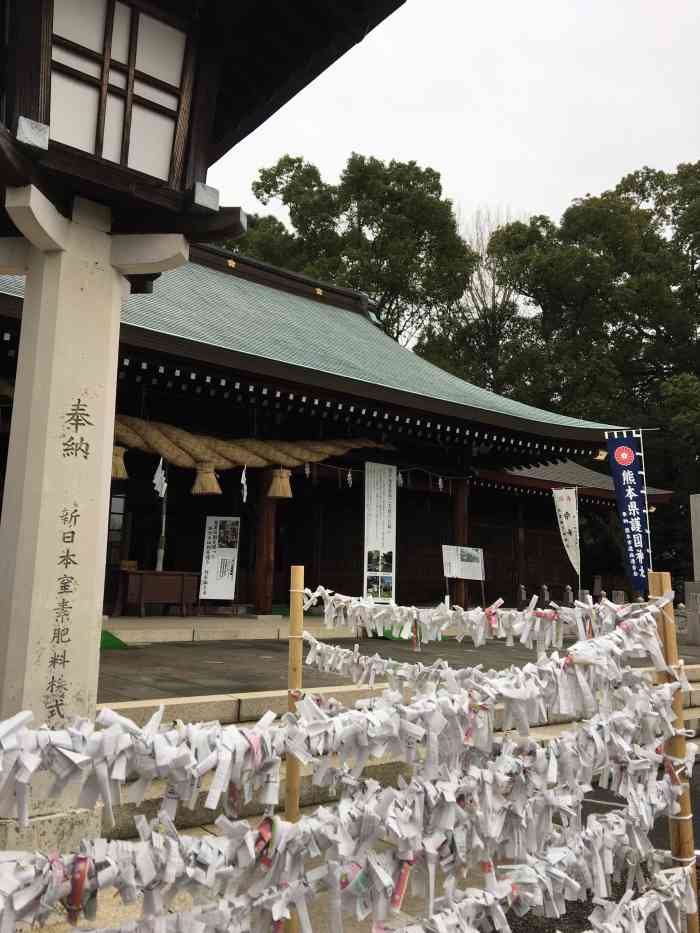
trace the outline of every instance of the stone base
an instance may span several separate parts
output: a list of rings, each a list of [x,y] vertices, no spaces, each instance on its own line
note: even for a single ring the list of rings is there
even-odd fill
[[[687,628],[686,643],[692,645],[700,645],[700,613],[693,610],[687,610]]]
[[[60,853],[69,853],[78,850],[82,839],[88,837],[97,837],[101,835],[101,808],[95,810],[77,809],[30,817],[29,826],[22,830],[15,819],[0,819],[0,851],[4,850],[27,851],[40,850],[44,852],[56,851]]]

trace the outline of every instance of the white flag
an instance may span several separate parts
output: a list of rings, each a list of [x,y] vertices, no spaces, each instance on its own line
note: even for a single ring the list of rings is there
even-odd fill
[[[576,572],[580,577],[580,551],[577,490],[575,486],[571,488],[556,488],[552,490],[562,540],[567,554]]]
[[[153,478],[153,484],[158,495],[162,498],[164,497],[167,489],[167,482],[166,475],[162,458],[161,458]]]

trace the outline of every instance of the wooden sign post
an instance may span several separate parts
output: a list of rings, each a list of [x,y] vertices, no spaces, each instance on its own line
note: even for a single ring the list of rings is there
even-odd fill
[[[290,598],[290,612],[288,680],[288,710],[293,713],[296,708],[296,698],[302,686],[304,566],[291,566]],[[300,763],[294,756],[287,754],[286,759],[286,820],[295,822],[299,819],[300,809]],[[298,915],[294,912],[286,925],[287,933],[298,933],[299,927]]]
[[[681,765],[679,778],[683,786],[683,792],[680,798],[680,813],[669,817],[669,827],[670,845],[674,867],[684,866],[694,864],[695,859],[694,838],[690,792],[689,777],[684,774]],[[672,604],[668,604],[662,609],[662,614],[656,621],[667,664],[674,669],[678,669],[679,659],[674,609]],[[649,597],[659,597],[672,590],[671,577],[668,572],[649,572]],[[684,761],[686,756],[686,737],[681,734],[668,740],[664,749],[670,759]],[[680,690],[675,693],[673,704],[676,730],[685,729],[683,714],[683,694]],[[687,933],[700,933],[698,913],[687,916]],[[672,676],[666,673],[658,673],[657,680],[661,683],[673,681]],[[693,870],[692,882],[697,895],[697,875]]]

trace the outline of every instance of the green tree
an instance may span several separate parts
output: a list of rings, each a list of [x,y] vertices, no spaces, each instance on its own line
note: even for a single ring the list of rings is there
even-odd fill
[[[658,401],[660,384],[675,373],[696,368],[698,308],[685,299],[689,268],[655,211],[620,191],[577,200],[564,214],[559,226],[544,216],[532,218],[529,223],[510,224],[495,232],[488,247],[514,281],[517,289],[538,317],[542,336],[547,343],[547,362],[540,387],[553,405],[582,416],[593,417],[605,412],[607,417],[626,423],[636,420],[645,424]]]
[[[429,323],[445,313],[460,299],[477,258],[459,235],[451,202],[443,196],[439,172],[412,162],[385,161],[352,153],[337,185],[324,181],[318,169],[301,158],[284,155],[273,167],[262,169],[252,191],[264,205],[277,198],[289,212],[291,231],[270,215],[253,218],[247,235],[230,246],[246,255],[366,292],[376,305],[376,312],[387,334],[410,345]]]
[[[488,313],[479,313],[468,289],[459,316],[454,310],[430,329],[419,344],[420,352],[465,378],[535,405],[614,424],[655,428],[644,436],[649,483],[677,491],[672,509],[658,511],[653,520],[654,544],[660,562],[682,574],[689,573],[686,492],[698,490],[700,476],[700,162],[679,165],[674,173],[645,168],[626,176],[614,190],[574,200],[557,224],[545,215],[503,224],[491,234],[482,268],[490,269],[501,288],[510,288],[510,307],[493,301]],[[488,349],[491,327],[499,333],[497,355]]]
[[[499,259],[488,251],[490,237],[499,226],[499,214],[481,209],[476,211],[464,233],[467,243],[477,258],[461,300],[430,322],[420,335],[415,348],[416,352],[456,375],[503,395],[522,394],[541,365],[542,347],[538,324],[530,313],[524,313],[520,296]]]

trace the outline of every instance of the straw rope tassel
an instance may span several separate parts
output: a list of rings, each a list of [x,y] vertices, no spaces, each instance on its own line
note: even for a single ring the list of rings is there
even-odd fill
[[[289,469],[279,468],[271,471],[271,479],[267,494],[268,498],[292,498],[292,493],[290,481],[291,472]]]
[[[112,462],[112,470],[111,475],[113,480],[125,480],[129,478],[124,459],[124,455],[126,450],[123,446],[115,445],[113,447]]]
[[[671,852],[677,866],[690,864],[695,856],[692,810],[687,776],[680,776],[683,786],[683,793],[679,799],[680,813],[675,817],[669,817],[669,829]],[[667,664],[672,668],[677,668],[679,661],[676,625],[673,605],[663,607],[662,614],[658,617],[657,625]],[[665,752],[670,758],[684,760],[686,756],[686,738],[682,732],[685,728],[683,713],[683,692],[679,689],[672,700],[675,717],[675,728],[681,733],[666,741]],[[670,574],[666,572],[649,572],[649,597],[660,596],[671,591],[672,587]],[[687,915],[687,933],[700,933],[698,913]],[[657,681],[661,683],[674,681],[670,674],[660,671],[657,675]],[[692,870],[692,883],[697,897],[697,873]]]

